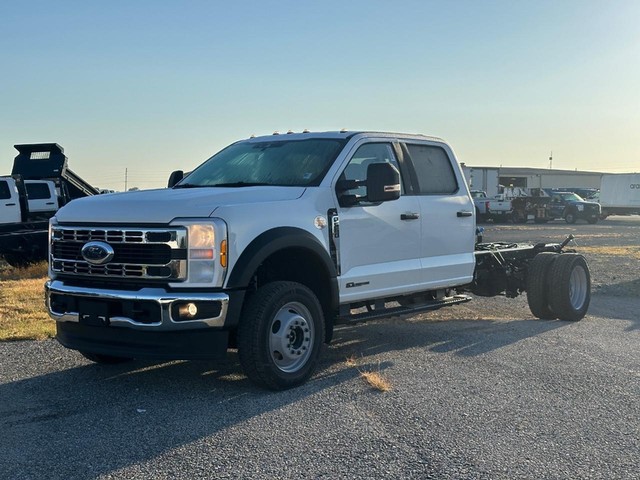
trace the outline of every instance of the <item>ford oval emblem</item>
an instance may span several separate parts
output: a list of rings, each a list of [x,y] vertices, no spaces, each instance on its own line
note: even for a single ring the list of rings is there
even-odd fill
[[[84,259],[91,264],[100,265],[107,263],[114,258],[115,252],[112,246],[104,242],[96,241],[91,241],[84,245],[81,250],[81,254]]]

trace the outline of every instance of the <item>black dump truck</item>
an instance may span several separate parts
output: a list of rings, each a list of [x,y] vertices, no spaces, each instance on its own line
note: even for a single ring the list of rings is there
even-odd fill
[[[63,148],[56,143],[14,145],[19,152],[14,161],[11,176],[0,176],[0,254],[8,264],[15,266],[22,266],[36,261],[45,260],[47,255],[47,242],[48,222],[58,209],[74,199],[97,194],[98,190],[68,168]]]

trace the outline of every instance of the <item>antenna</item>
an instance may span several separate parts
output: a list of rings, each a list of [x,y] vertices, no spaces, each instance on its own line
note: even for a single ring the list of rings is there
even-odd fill
[[[552,168],[553,152],[551,151],[549,159],[549,169],[553,169]]]
[[[125,187],[124,191],[126,192],[127,190],[128,170],[129,169],[125,168]]]

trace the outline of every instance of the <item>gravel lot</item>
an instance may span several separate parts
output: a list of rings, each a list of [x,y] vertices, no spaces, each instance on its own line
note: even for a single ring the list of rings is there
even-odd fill
[[[640,432],[640,297],[637,287],[640,276],[640,219],[613,217],[597,225],[553,223],[548,225],[485,225],[487,241],[560,241],[569,233],[576,235],[577,250],[585,249],[592,270],[594,293],[589,314],[582,322],[540,321],[531,316],[524,297],[483,299],[416,317],[340,327],[331,346],[325,349],[320,370],[309,383],[292,391],[273,393],[255,389],[242,374],[235,354],[223,365],[197,362],[141,363],[109,367],[94,365],[53,341],[0,343],[0,478],[357,478],[639,478]],[[372,391],[359,376],[359,370],[379,369],[394,387],[389,393]],[[352,356],[358,360],[354,367],[344,360]]]

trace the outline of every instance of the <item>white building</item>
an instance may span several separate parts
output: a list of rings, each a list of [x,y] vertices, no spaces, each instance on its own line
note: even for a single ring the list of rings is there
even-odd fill
[[[574,170],[566,170],[522,167],[497,167],[469,166],[461,164],[471,190],[484,190],[488,196],[493,197],[499,193],[499,185],[506,187],[516,187],[532,189],[599,189],[603,172],[590,172]]]

